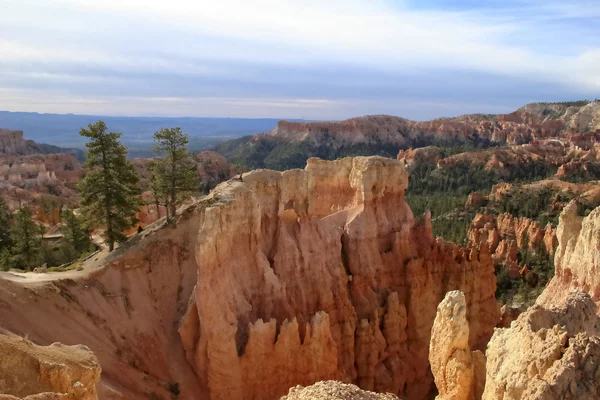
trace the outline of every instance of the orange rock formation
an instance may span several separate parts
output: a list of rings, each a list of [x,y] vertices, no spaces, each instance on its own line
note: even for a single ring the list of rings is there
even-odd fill
[[[486,400],[593,399],[600,398],[600,387],[597,382],[600,378],[598,366],[600,362],[600,319],[596,316],[597,308],[588,295],[574,292],[563,299],[556,300],[555,305],[545,308],[537,304],[522,314],[507,329],[497,329],[489,343],[486,353],[487,361],[486,383],[482,399]]]
[[[24,339],[0,335],[0,398],[7,400],[15,399],[36,400],[97,400],[96,385],[100,379],[101,369],[97,359],[91,351],[85,346],[65,346],[59,343],[55,343],[49,346],[38,346]]]
[[[399,161],[376,157],[355,157],[329,162],[310,158],[305,170],[279,172],[262,170],[248,173],[241,182],[232,181],[219,185],[209,198],[215,203],[206,212],[197,243],[198,277],[195,293],[180,331],[186,351],[201,384],[208,387],[212,399],[276,398],[296,384],[307,385],[319,380],[334,379],[356,383],[363,389],[398,393],[412,399],[423,399],[430,389],[432,381],[428,360],[429,339],[437,305],[448,290],[460,289],[465,293],[469,310],[467,316],[471,325],[469,343],[475,348],[484,346],[498,320],[493,266],[486,249],[479,253],[433,238],[429,215],[419,225],[403,198],[408,178]]]
[[[600,302],[600,251],[598,245],[598,238],[600,234],[600,207],[591,212],[586,218],[577,215],[577,201],[572,201],[563,210],[559,219],[560,223],[557,229],[558,246],[555,256],[555,275],[550,282],[538,300],[539,304],[546,305],[553,304],[559,299],[563,299],[573,290],[581,290],[590,294],[595,302]]]
[[[469,345],[469,325],[466,317],[467,309],[464,294],[459,291],[452,291],[447,293],[443,301],[439,304],[431,335],[429,358],[438,393],[436,400],[468,400],[473,398],[474,394],[475,374],[473,357]]]
[[[511,276],[518,277],[520,268],[517,261],[518,249],[532,250],[540,248],[553,255],[558,243],[556,236],[556,228],[549,224],[543,229],[538,222],[524,217],[515,217],[509,214],[501,214],[496,217],[486,214],[477,214],[470,227],[468,235],[470,245],[475,247],[485,245],[493,254],[493,258],[507,268]]]

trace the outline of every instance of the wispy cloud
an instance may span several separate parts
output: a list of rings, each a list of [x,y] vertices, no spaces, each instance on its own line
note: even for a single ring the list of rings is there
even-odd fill
[[[45,88],[48,96],[65,91],[81,96],[131,96],[137,103],[124,109],[136,114],[150,105],[143,98],[221,98],[222,109],[238,113],[245,104],[260,116],[261,105],[267,113],[282,108],[282,104],[293,104],[299,114],[310,112],[322,116],[371,110],[370,101],[379,102],[381,109],[389,109],[388,105],[427,100],[405,92],[412,83],[386,85],[398,89],[396,96],[380,84],[382,75],[394,81],[417,77],[428,92],[431,80],[439,81],[439,92],[435,96],[447,104],[460,95],[452,91],[455,80],[461,79],[465,92],[475,93],[478,86],[490,87],[488,80],[518,82],[522,89],[508,103],[541,97],[548,92],[566,96],[589,96],[600,89],[600,35],[595,27],[600,21],[600,3],[582,0],[567,2],[529,0],[483,3],[463,1],[448,3],[441,1],[332,0],[328,1],[257,0],[253,1],[229,0],[212,1],[172,0],[168,2],[151,0],[57,0],[50,3],[42,0],[0,0],[3,11],[0,15],[0,74],[0,86],[11,90]],[[473,98],[475,104],[498,104],[496,93],[484,92]],[[321,99],[336,102],[333,109],[326,103],[311,103],[308,112],[301,99]],[[5,99],[0,97],[0,108],[15,108]],[[97,113],[109,112],[108,106],[96,106]],[[375,92],[378,88],[387,93],[383,101]],[[472,74],[473,80],[456,77],[461,74]],[[350,74],[359,79],[347,81]],[[353,93],[344,99],[340,93]],[[361,89],[367,97],[359,98]],[[400,108],[395,114],[406,114]]]

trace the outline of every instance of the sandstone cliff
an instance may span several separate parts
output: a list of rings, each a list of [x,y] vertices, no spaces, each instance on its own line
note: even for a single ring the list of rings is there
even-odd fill
[[[600,302],[600,253],[598,236],[600,236],[600,207],[595,209],[585,218],[578,215],[576,201],[572,201],[563,210],[559,218],[560,222],[557,230],[558,246],[555,256],[555,275],[538,300],[538,304],[545,305],[552,305],[559,299],[563,299],[573,290],[581,290],[590,294],[595,302]]]
[[[56,343],[49,346],[38,346],[24,339],[0,335],[0,398],[8,400],[12,399],[37,400],[97,400],[96,385],[99,381],[101,370],[97,359],[91,351],[85,346],[66,346]]]
[[[245,174],[243,182],[231,181],[219,185],[208,199],[214,203],[206,212],[198,237],[196,256],[198,263],[198,279],[195,292],[180,330],[189,362],[193,365],[199,382],[208,388],[212,399],[276,398],[296,384],[307,385],[319,380],[333,379],[356,383],[363,389],[397,393],[412,399],[423,399],[431,388],[432,380],[428,360],[429,340],[437,305],[448,290],[461,289],[466,296],[470,326],[469,343],[475,348],[483,348],[498,320],[493,265],[485,249],[478,253],[432,237],[430,216],[417,223],[404,199],[407,177],[399,161],[375,157],[357,157],[328,162],[311,158],[305,169],[280,172],[261,170]]]
[[[598,366],[600,362],[600,321],[596,315],[597,310],[596,306],[589,296],[581,293],[572,293],[557,305],[545,308],[539,305],[534,306],[524,313],[506,329],[497,329],[489,343],[486,353],[487,358],[485,390],[482,399],[487,400],[513,400],[596,399],[600,398],[600,370]]]
[[[551,137],[565,136],[568,132],[593,132],[600,128],[600,102],[592,102],[588,104],[576,106],[535,104],[526,106],[510,114],[488,115],[466,115],[454,118],[442,118],[424,122],[413,121],[386,115],[375,115],[349,119],[337,122],[297,122],[281,121],[269,135],[293,141],[306,141],[316,144],[338,146],[345,144],[367,143],[374,140],[401,145],[410,144],[413,139],[433,138],[449,142],[459,142],[468,139],[484,139],[512,144],[520,144]]]

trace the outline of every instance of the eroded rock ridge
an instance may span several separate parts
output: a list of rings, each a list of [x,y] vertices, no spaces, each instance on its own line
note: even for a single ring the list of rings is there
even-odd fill
[[[484,347],[498,319],[493,262],[484,247],[480,252],[466,249],[433,237],[429,214],[417,221],[404,199],[407,175],[399,161],[377,157],[355,157],[331,161],[309,159],[306,168],[281,172],[258,170],[244,175],[243,181],[233,180],[219,185],[208,199],[214,203],[205,212],[197,243],[198,280],[193,297],[180,330],[187,356],[203,386],[208,387],[211,399],[277,398],[296,385],[309,385],[317,381],[331,379],[357,383],[362,389],[396,393],[411,400],[425,398],[433,383],[428,361],[430,336],[437,306],[447,291],[458,289],[465,294],[470,331],[467,340],[474,349]]]

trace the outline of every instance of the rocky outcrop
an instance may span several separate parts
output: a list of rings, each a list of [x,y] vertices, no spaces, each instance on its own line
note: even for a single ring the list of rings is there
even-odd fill
[[[0,194],[5,200],[11,209],[17,208],[24,203],[34,207],[43,203],[66,204],[73,207],[77,200],[75,188],[77,181],[83,176],[84,172],[79,162],[73,155],[65,154],[36,154],[24,155],[0,154]]]
[[[598,367],[600,360],[600,321],[596,315],[597,307],[587,294],[573,292],[558,305],[545,308],[539,305],[534,306],[518,317],[509,328],[496,330],[487,347],[486,381],[483,400],[586,399],[596,399],[600,397],[600,371]]]
[[[399,398],[392,394],[380,394],[362,390],[355,385],[342,383],[337,381],[321,381],[307,387],[298,386],[291,388],[286,396],[281,397],[281,400],[396,400]]]
[[[590,294],[595,302],[600,302],[600,250],[598,246],[598,238],[600,234],[600,207],[595,209],[585,218],[578,215],[577,203],[575,199],[564,208],[559,218],[559,225],[556,233],[558,241],[558,247],[555,254],[555,275],[539,298],[538,303],[544,305],[554,304],[558,299],[563,299],[573,290],[581,290]]]
[[[244,175],[243,182],[232,180],[218,186],[209,197],[212,206],[207,210],[200,230],[196,253],[198,276],[195,292],[180,330],[189,361],[193,366],[199,382],[208,388],[212,399],[276,398],[295,385],[308,385],[320,380],[333,379],[356,383],[363,389],[396,393],[411,399],[423,399],[429,391],[433,382],[428,361],[429,340],[437,306],[447,291],[459,289],[465,293],[470,330],[469,346],[483,348],[497,321],[494,268],[488,252],[466,249],[433,237],[429,214],[418,224],[404,200],[407,176],[399,161],[377,157],[354,157],[330,162],[311,158],[305,169],[280,172],[261,170]]]
[[[435,321],[432,328],[429,355],[429,359],[436,386],[439,393],[435,400],[468,400],[472,398],[474,385],[474,363],[469,344],[469,325],[466,317],[467,309],[464,295],[459,291],[452,291],[447,293],[444,299],[438,306]]]
[[[100,379],[101,370],[98,360],[92,352],[85,346],[65,346],[59,343],[54,343],[49,346],[38,346],[25,339],[0,335],[0,398],[6,399],[43,400],[97,400],[96,385]]]
[[[476,215],[469,229],[468,237],[470,245],[475,247],[485,245],[492,252],[494,260],[503,265],[512,277],[519,276],[519,267],[517,257],[519,250],[536,251],[542,250],[549,254],[554,254],[558,244],[556,227],[549,224],[543,229],[538,222],[524,217],[515,217],[509,214],[500,214],[496,218],[485,213]]]
[[[486,200],[485,196],[480,193],[476,192],[469,194],[467,201],[465,204],[465,207],[470,208],[478,208],[485,204]]]

